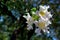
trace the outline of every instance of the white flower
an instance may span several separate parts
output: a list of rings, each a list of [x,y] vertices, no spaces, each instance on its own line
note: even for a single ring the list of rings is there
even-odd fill
[[[44,6],[40,5],[40,7],[39,11],[36,11],[36,14],[39,16],[45,18],[43,19],[47,18],[48,18],[48,19],[52,17],[51,12],[48,12],[48,10],[49,6]]]
[[[27,25],[27,30],[33,29],[32,24],[33,24],[33,20],[29,13],[28,12],[26,17],[25,15],[22,17],[26,18],[27,22],[25,23],[29,23]]]
[[[48,20],[41,18],[40,19],[40,20],[34,22],[37,27],[38,27],[45,32],[48,31],[46,30],[50,28],[48,27],[47,26],[52,23]]]
[[[25,15],[22,17],[26,18],[27,22],[25,22],[29,24],[30,23],[31,25],[32,18],[28,12],[26,17]]]

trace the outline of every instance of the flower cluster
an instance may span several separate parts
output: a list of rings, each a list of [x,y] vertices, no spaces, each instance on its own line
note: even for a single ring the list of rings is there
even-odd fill
[[[48,25],[51,24],[50,20],[48,19],[52,18],[51,12],[48,11],[49,6],[43,5],[45,6],[40,5],[39,8],[40,9],[35,11],[37,12],[32,11],[32,15],[31,17],[29,13],[28,12],[26,17],[25,14],[23,17],[27,19],[27,23],[26,21],[27,25],[28,23],[27,28],[28,30],[32,30],[33,29],[33,25],[32,27],[33,23],[34,23],[37,28],[38,26],[38,30],[42,30],[44,32],[48,32],[49,33],[48,29],[49,29]],[[35,33],[37,30],[36,28]],[[38,33],[38,32],[37,31],[37,33]]]

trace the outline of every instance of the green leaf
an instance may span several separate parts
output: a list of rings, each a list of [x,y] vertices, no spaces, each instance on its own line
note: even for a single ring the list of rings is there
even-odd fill
[[[36,8],[32,8],[31,11],[36,11]]]
[[[39,18],[39,16],[35,14],[32,15],[33,20],[38,20]]]

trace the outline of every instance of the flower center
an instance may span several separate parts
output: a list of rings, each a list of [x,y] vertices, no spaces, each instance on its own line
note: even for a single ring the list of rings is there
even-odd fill
[[[45,23],[43,22],[39,22],[38,24],[39,28],[44,29],[45,25]]]
[[[41,16],[45,16],[45,14],[42,10],[40,13]]]

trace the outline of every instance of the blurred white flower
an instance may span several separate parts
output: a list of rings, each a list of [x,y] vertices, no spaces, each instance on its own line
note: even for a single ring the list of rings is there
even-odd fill
[[[48,20],[52,17],[51,12],[48,12],[48,10],[49,6],[43,5],[45,6],[40,5],[40,8],[37,12],[36,10],[36,15],[40,16],[39,17],[39,18],[38,22],[37,20],[34,22],[36,26],[37,27],[38,27],[44,32],[45,32],[49,33],[48,29],[49,29],[48,25],[51,24],[50,20]],[[34,14],[34,13],[33,12],[33,14]]]
[[[34,22],[37,27],[38,27],[45,32],[48,31],[46,30],[50,28],[48,27],[47,26],[52,23],[48,20],[41,18],[40,19],[40,20]]]
[[[27,22],[25,23],[29,23],[27,25],[27,30],[29,30],[33,29],[32,23],[33,25],[33,20],[29,13],[28,12],[26,17],[25,15],[22,17],[26,18]]]
[[[48,12],[48,10],[49,6],[44,6],[40,5],[40,7],[39,11],[36,11],[36,14],[39,16],[44,18],[44,19],[48,18],[48,19],[52,17],[51,12]]]

